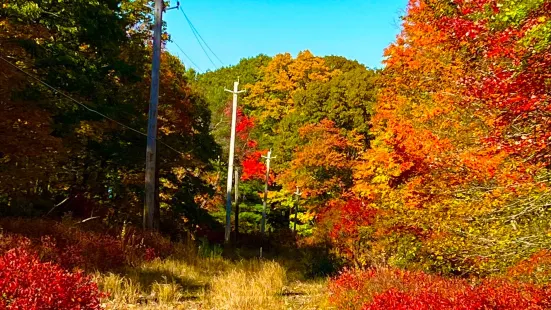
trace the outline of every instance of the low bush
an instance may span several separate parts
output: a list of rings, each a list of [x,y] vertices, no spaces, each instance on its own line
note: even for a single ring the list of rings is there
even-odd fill
[[[522,260],[507,270],[507,277],[517,280],[537,284],[547,284],[551,283],[551,251],[547,250],[540,250],[526,259]]]
[[[135,266],[144,261],[150,261],[156,258],[165,258],[173,253],[172,243],[167,239],[156,233],[145,232],[129,227],[124,227],[118,232],[112,235],[99,232],[85,230],[73,225],[69,225],[47,220],[0,219],[0,226],[4,232],[0,241],[0,255],[13,248],[22,246],[31,248],[37,252],[41,260],[54,262],[68,270],[78,268],[88,271],[98,270],[102,271],[119,269],[125,266]]]
[[[358,271],[348,270],[343,272],[329,283],[330,297],[329,301],[339,309],[361,309],[368,310],[391,309],[459,309],[463,310],[486,309],[549,309],[551,305],[551,290],[531,284],[510,281],[503,279],[487,279],[475,284],[463,279],[446,278],[430,275],[420,272],[414,272],[392,269],[379,268]]]
[[[0,257],[0,309],[101,309],[100,304],[101,293],[91,279],[80,272],[70,273],[57,265],[50,262],[43,263],[35,253],[30,252],[24,248],[17,248],[8,251]]]

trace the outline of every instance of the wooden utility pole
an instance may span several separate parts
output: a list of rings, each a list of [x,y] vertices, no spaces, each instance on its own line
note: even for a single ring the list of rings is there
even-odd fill
[[[296,228],[298,219],[298,215],[299,199],[301,194],[303,194],[299,191],[299,187],[297,185],[296,189],[297,188],[296,192],[294,194],[296,195],[295,210],[294,224],[293,228],[293,232],[296,233]]]
[[[266,170],[265,187],[264,194],[263,209],[262,214],[261,233],[263,234],[265,233],[266,219],[267,198],[268,188],[270,166],[270,160],[277,157],[271,157],[271,148],[268,152],[267,156],[261,156],[266,159]]]
[[[235,212],[234,217],[235,217],[234,221],[235,229],[235,241],[236,243],[238,239],[239,229],[239,169],[236,168],[235,171],[234,197],[235,205]]]
[[[159,81],[161,48],[162,14],[164,7],[163,0],[155,0],[154,16],[154,27],[153,50],[151,82],[148,124],[146,158],[145,181],[145,202],[143,216],[143,229],[154,229],[155,206],[156,200],[156,150],[158,105]]]
[[[228,168],[227,188],[226,197],[226,216],[225,239],[225,243],[228,243],[230,241],[231,227],[231,191],[233,180],[232,181],[233,173],[234,155],[235,143],[237,111],[237,102],[238,94],[245,91],[238,91],[239,80],[234,83],[234,87],[233,91],[226,89],[224,90],[233,94],[232,117],[231,128],[230,147],[229,151]]]

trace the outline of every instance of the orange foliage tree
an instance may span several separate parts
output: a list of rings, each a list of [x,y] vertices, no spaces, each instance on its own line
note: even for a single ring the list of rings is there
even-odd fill
[[[549,200],[542,177],[548,174],[541,164],[545,156],[547,127],[545,78],[549,67],[544,65],[549,46],[541,47],[542,39],[526,39],[547,21],[543,13],[548,4],[545,0],[509,22],[505,17],[508,11],[523,8],[510,2],[501,7],[494,1],[418,1],[410,1],[402,32],[385,53],[386,57],[373,125],[375,137],[371,149],[364,153],[355,168],[355,193],[371,202],[371,207],[386,211],[378,220],[387,232],[375,241],[378,251],[385,253],[383,261],[402,266],[418,265],[423,268],[453,273],[486,273],[500,270],[547,244],[544,237],[549,228],[536,214],[546,214]],[[520,95],[523,88],[528,95]],[[526,243],[527,239],[539,241]]]

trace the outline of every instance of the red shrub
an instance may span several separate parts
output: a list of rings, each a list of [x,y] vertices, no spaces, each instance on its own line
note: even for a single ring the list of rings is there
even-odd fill
[[[151,248],[147,248],[145,252],[144,259],[147,261],[151,261],[158,257],[155,251],[155,249]]]
[[[368,244],[374,237],[372,229],[379,212],[371,207],[366,202],[356,198],[351,198],[344,201],[338,200],[329,201],[322,212],[317,216],[318,226],[326,225],[329,238],[338,255],[345,260],[358,266],[363,266],[373,263],[369,256],[369,248]]]
[[[112,270],[128,265],[136,265],[145,259],[164,258],[172,254],[173,248],[169,240],[156,233],[142,232],[133,228],[127,228],[124,236],[115,236],[99,232],[87,231],[51,221],[40,220],[2,219],[0,225],[7,232],[0,239],[0,255],[13,248],[22,247],[35,250],[43,261],[50,261],[58,264],[66,269],[80,268],[88,271],[97,270]]]
[[[519,262],[507,270],[507,276],[515,279],[539,284],[548,283],[551,281],[551,251],[547,250],[540,250],[532,255],[528,258]]]
[[[411,272],[394,269],[371,269],[362,271],[345,271],[330,283],[330,302],[340,309],[360,309],[371,310],[394,309],[452,309],[463,310],[486,309],[547,309],[551,307],[551,290],[544,288],[533,285],[503,280],[485,280],[477,285],[471,285],[468,281],[460,279],[449,279],[417,272]]]
[[[65,271],[59,266],[49,262],[41,263],[37,255],[22,248],[17,248],[9,251],[0,257],[0,308],[5,309],[100,309],[100,300],[102,296],[94,282],[80,272],[72,273]]]

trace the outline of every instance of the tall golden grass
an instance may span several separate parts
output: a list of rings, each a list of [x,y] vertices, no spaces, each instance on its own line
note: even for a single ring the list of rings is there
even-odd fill
[[[238,310],[243,309],[284,309],[284,302],[282,296],[283,290],[286,280],[286,274],[285,269],[275,262],[249,261],[240,264],[227,272],[212,279],[211,285],[206,297],[207,305],[213,309],[227,310],[232,309]]]
[[[202,258],[198,257],[193,262],[175,259],[157,260],[144,263],[140,266],[129,268],[120,274],[110,273],[95,273],[95,279],[102,291],[108,293],[108,297],[103,301],[109,309],[126,309],[130,308],[143,309],[157,308],[168,309],[194,309],[226,309],[286,309],[282,294],[286,281],[286,273],[284,268],[275,261],[245,260],[238,262],[233,262],[217,257]]]

